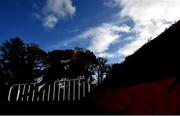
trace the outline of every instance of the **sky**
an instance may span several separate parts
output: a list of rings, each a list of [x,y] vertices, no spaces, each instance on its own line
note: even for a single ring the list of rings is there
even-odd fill
[[[26,43],[35,43],[39,45],[43,50],[48,51],[59,49],[72,49],[75,47],[79,47],[88,49],[94,52],[96,56],[100,57],[104,57],[108,59],[109,63],[119,63],[123,61],[125,57],[132,54],[137,50],[150,39],[152,39],[157,36],[167,28],[174,23],[180,19],[180,13],[176,12],[180,10],[180,0],[0,0],[0,45],[4,41],[11,38],[15,37],[19,37]]]

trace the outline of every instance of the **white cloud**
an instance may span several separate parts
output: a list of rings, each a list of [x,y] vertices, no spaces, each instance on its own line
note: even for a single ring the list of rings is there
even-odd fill
[[[119,8],[119,13],[118,11],[119,19],[122,19],[127,16],[131,18],[135,24],[134,28],[132,29],[136,34],[134,41],[125,45],[125,46],[120,48],[118,52],[119,54],[124,55],[126,56],[131,54],[143,45],[149,38],[153,38],[155,37],[162,32],[163,32],[166,27],[168,27],[176,21],[180,19],[180,14],[176,12],[179,11],[180,11],[180,0],[113,0],[106,2],[106,5],[114,7],[114,6],[118,6]]]
[[[76,37],[71,41],[68,40],[67,45],[73,44],[73,46],[75,42],[85,42],[87,48],[95,52],[96,55],[99,56],[117,60],[122,58],[133,53],[151,38],[158,36],[162,32],[163,32],[166,27],[168,27],[180,18],[180,13],[177,13],[177,11],[180,11],[180,0],[105,0],[105,5],[112,7],[118,7],[120,11],[116,12],[117,20],[126,20],[128,16],[134,23],[134,26],[129,27],[128,21],[123,25],[116,24],[113,22],[104,23],[96,27],[91,28],[85,31]],[[71,0],[61,0],[64,1],[69,1],[69,7],[65,9],[72,9],[70,10],[65,10],[61,12],[55,12],[62,10],[57,10],[57,7],[47,2],[47,4],[43,11],[45,16],[54,15],[47,19],[49,23],[48,27],[54,27],[58,21],[68,16],[72,17],[76,10],[76,9],[72,4]],[[120,43],[119,49],[115,51],[111,51],[110,49],[113,45],[118,44],[116,42]],[[47,1],[52,2],[53,0],[49,0]],[[121,38],[125,35],[125,38]],[[90,44],[88,47],[87,43]]]
[[[121,35],[120,36],[120,32],[126,33],[130,32],[130,27],[126,25],[124,25],[118,26],[113,24],[107,23],[103,23],[102,25],[92,28],[91,28],[88,30],[77,36],[78,39],[88,39],[88,40],[90,44],[91,45],[87,48],[95,52],[96,55],[99,56],[104,57],[102,56],[109,57],[113,57],[113,54],[111,53],[107,53],[108,48],[109,50],[110,45],[111,45],[116,42],[116,41],[120,39]]]
[[[41,13],[35,13],[35,17],[39,19],[41,19],[43,26],[47,28],[52,28],[56,26],[59,21],[63,20],[68,17],[72,17],[75,13],[76,11],[76,7],[74,6],[73,5],[71,0],[47,0],[45,4],[45,5],[40,12]]]
[[[58,18],[53,15],[49,15],[45,17],[43,21],[43,26],[46,27],[51,28],[55,27],[55,26],[58,22]]]
[[[117,55],[117,51],[111,51],[110,48],[111,47],[121,41],[130,41],[134,39],[130,37],[122,40],[121,35],[125,33],[131,33],[132,30],[131,29],[128,25],[123,24],[121,25],[117,25],[110,23],[104,23],[100,25],[95,27],[90,28],[81,33],[75,37],[71,39],[69,39],[63,42],[58,43],[50,47],[52,48],[49,49],[56,49],[62,47],[69,47],[73,48],[73,47],[77,46],[81,47],[86,48],[94,52],[97,57],[102,57],[107,58],[110,63],[121,62],[123,57],[118,54]]]

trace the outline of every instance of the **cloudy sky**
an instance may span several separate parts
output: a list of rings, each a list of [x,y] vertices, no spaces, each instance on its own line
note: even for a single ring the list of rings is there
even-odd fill
[[[152,39],[162,32],[168,27],[180,19],[180,13],[176,12],[180,10],[180,0],[0,0],[0,43],[4,42],[3,41],[12,37],[19,37],[27,43],[37,43],[43,49],[47,51],[55,49],[71,49],[77,46],[83,48],[87,48],[93,51],[97,56],[106,57],[110,63],[122,62],[125,57],[131,54],[135,51],[150,39]]]

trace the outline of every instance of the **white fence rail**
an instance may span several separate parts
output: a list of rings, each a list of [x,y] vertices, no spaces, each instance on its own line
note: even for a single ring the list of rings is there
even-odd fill
[[[66,80],[58,80],[53,82],[55,83],[51,84],[47,85],[47,83],[39,92],[38,89],[35,83],[29,83],[31,84],[26,83],[20,84],[15,84],[11,86],[9,90],[8,101],[11,102],[15,101],[16,102],[26,102],[45,101],[72,101],[79,100],[87,95],[90,91],[90,84],[89,80],[83,79],[70,79]]]

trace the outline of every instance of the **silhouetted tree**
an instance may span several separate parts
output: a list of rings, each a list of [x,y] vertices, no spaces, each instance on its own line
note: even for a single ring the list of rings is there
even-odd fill
[[[109,75],[109,73],[111,69],[111,65],[109,64],[107,64],[108,59],[107,61],[107,59],[102,57],[99,57],[97,58],[98,62],[98,66],[96,67],[98,82],[98,84],[101,84],[103,82],[103,78],[104,78]]]
[[[0,53],[3,70],[3,75],[7,75],[4,77],[8,77],[9,82],[14,83],[18,83],[32,81],[35,77],[39,76],[41,70],[42,65],[44,64],[46,53],[37,46],[38,45],[32,44],[25,44],[18,38],[12,38],[14,39],[6,40],[0,47]]]
[[[82,75],[86,77],[84,78],[90,78],[92,75],[91,66],[93,65],[97,66],[98,64],[97,58],[96,57],[93,52],[92,52],[89,50],[81,48],[75,48],[76,53],[74,57],[73,55],[73,59],[74,59],[76,60],[72,60],[70,67],[71,68],[73,73],[76,75]]]
[[[91,75],[90,71],[88,70],[88,66],[91,64],[97,64],[96,56],[91,52],[88,50],[83,49],[79,50],[54,50],[48,53],[47,63],[47,67],[44,71],[44,82],[45,80],[47,81],[54,80],[62,78],[77,78],[77,76],[83,76],[87,77]]]
[[[65,69],[65,68],[62,62],[61,61],[62,57],[63,59],[63,52],[65,51],[61,50],[54,50],[50,52],[48,52],[47,58],[47,62],[46,67],[43,71],[43,81],[40,83],[48,82],[50,83],[56,80],[56,79],[60,79],[64,77]]]

